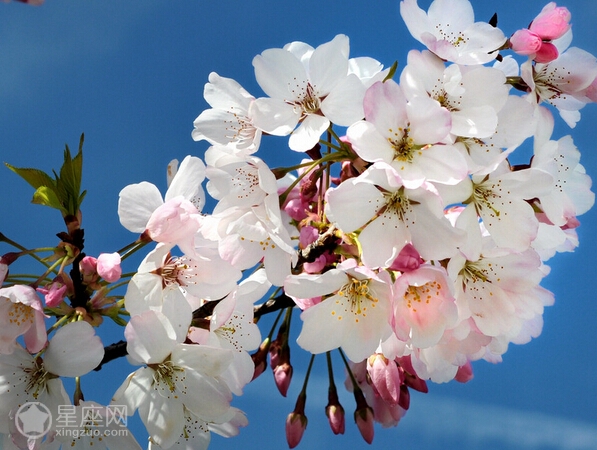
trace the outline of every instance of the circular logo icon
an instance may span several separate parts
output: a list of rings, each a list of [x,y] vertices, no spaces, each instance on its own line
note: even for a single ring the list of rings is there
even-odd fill
[[[47,434],[52,424],[52,417],[49,408],[41,402],[27,402],[20,407],[16,413],[15,418],[15,425],[19,433],[29,439],[36,439],[41,438]]]

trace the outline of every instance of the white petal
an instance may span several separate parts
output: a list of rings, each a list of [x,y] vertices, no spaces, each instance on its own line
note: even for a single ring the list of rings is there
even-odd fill
[[[140,182],[142,183],[129,185],[122,189],[119,195],[118,213],[121,224],[127,229],[132,232],[142,233],[146,228],[147,223],[152,214],[157,208],[163,204],[163,200],[160,192],[156,186],[148,182]]]
[[[49,345],[44,355],[44,365],[48,372],[61,376],[71,377],[75,377],[83,375],[89,372],[99,365],[104,355],[104,348],[100,338],[95,333],[95,331],[91,325],[83,320],[66,325],[59,329],[51,340]]]

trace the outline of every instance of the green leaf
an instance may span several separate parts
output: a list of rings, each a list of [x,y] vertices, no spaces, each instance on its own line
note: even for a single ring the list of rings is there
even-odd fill
[[[392,66],[391,66],[387,75],[384,79],[383,82],[385,82],[393,78],[397,70],[398,64],[398,63],[399,62],[395,61]]]
[[[44,172],[40,170],[31,168],[18,168],[11,165],[7,163],[4,163],[7,167],[18,175],[22,177],[26,182],[36,189],[43,186],[51,187],[55,186],[54,180],[48,175]]]
[[[63,214],[67,212],[62,205],[58,197],[52,188],[45,186],[40,186],[36,191],[33,196],[32,203],[37,204],[48,206],[60,210]]]
[[[49,175],[41,170],[29,168],[17,168],[6,163],[7,167],[19,175],[32,186],[36,189],[33,199],[33,203],[44,205],[60,210],[64,217],[69,215],[76,216],[80,209],[81,202],[85,196],[85,192],[81,193],[82,171],[83,158],[82,153],[82,148],[84,140],[84,135],[82,134],[80,139],[78,151],[74,158],[71,155],[68,145],[65,146],[64,157],[64,161],[59,174],[53,171],[54,179]]]

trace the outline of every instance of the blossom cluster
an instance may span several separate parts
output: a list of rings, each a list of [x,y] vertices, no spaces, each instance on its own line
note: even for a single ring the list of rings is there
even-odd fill
[[[266,96],[254,97],[236,81],[211,72],[203,94],[210,107],[195,118],[192,138],[211,144],[202,159],[192,155],[167,165],[168,188],[164,195],[149,181],[127,186],[120,192],[118,211],[121,224],[139,237],[131,246],[95,257],[84,256],[80,212],[58,203],[60,179],[41,182],[25,169],[11,168],[34,186],[45,204],[61,209],[68,231],[46,264],[47,272],[32,285],[11,277],[8,266],[30,251],[4,254],[0,265],[0,381],[0,429],[7,446],[140,448],[131,435],[112,442],[63,438],[54,428],[43,441],[23,440],[13,428],[15,411],[28,401],[40,401],[56,412],[60,405],[84,406],[78,378],[121,355],[136,367],[113,396],[112,404],[125,406],[128,415],[137,412],[149,432],[149,449],[204,449],[209,445],[211,432],[234,437],[248,423],[244,413],[230,404],[249,382],[265,370],[268,356],[277,388],[285,396],[294,373],[290,358],[290,319],[299,309],[302,326],[296,344],[313,355],[325,353],[332,373],[330,352],[338,349],[345,366],[345,385],[355,398],[355,422],[367,443],[373,440],[373,421],[396,426],[410,405],[409,388],[427,393],[427,382],[470,381],[473,360],[500,362],[510,343],[524,344],[541,334],[543,309],[555,300],[540,283],[549,272],[546,262],[557,253],[573,251],[578,244],[578,217],[593,207],[594,194],[571,136],[554,137],[554,108],[571,128],[580,120],[580,109],[597,99],[597,58],[571,44],[570,12],[550,2],[528,26],[507,37],[494,23],[476,22],[469,0],[435,0],[426,12],[413,0],[401,0],[400,13],[413,37],[427,48],[410,51],[401,73],[369,57],[350,57],[349,38],[342,34],[316,47],[298,41],[262,52],[253,59],[255,78]],[[291,167],[271,168],[257,154],[264,139],[288,136],[288,148],[303,161]],[[290,448],[299,444],[307,423],[304,411],[310,366],[300,396],[285,425]],[[104,347],[95,332],[105,316],[124,326],[125,345]],[[344,412],[332,381],[326,413],[334,433],[344,433]],[[153,246],[131,275],[121,274],[124,260],[147,245]],[[279,313],[267,337],[263,338],[257,324],[262,315]],[[74,398],[69,400],[60,377],[74,377],[78,382]],[[68,154],[64,166],[80,163]],[[59,319],[47,331],[49,315]],[[122,296],[112,290],[127,286]]]

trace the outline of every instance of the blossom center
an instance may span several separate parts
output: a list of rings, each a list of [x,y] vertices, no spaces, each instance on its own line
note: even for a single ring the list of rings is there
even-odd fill
[[[400,188],[398,191],[391,193],[385,193],[385,199],[386,203],[384,212],[395,214],[402,221],[403,221],[407,212],[412,212],[411,203],[409,199],[404,195],[404,188]]]
[[[404,128],[400,127],[396,130],[389,128],[390,137],[387,138],[394,151],[394,160],[404,162],[412,162],[416,147],[413,139],[409,135],[409,128]]]
[[[298,97],[300,100],[293,102],[295,108],[298,108],[303,115],[314,114],[318,113],[320,109],[321,104],[321,100],[317,94],[315,88],[309,83],[307,83],[306,87],[301,89],[302,93],[299,93]]]
[[[22,303],[13,303],[12,307],[8,310],[8,317],[9,323],[15,325],[19,327],[27,323],[33,323],[34,318],[34,314],[33,309],[29,306]]]
[[[192,277],[188,273],[189,269],[189,265],[185,262],[183,258],[179,258],[170,256],[168,258],[162,267],[156,270],[156,273],[162,277],[162,283],[164,288],[175,285],[185,287]]]
[[[46,371],[42,364],[36,362],[33,368],[25,368],[23,369],[27,376],[26,386],[25,391],[33,396],[33,398],[37,399],[40,393],[46,389],[47,381],[55,376]]]
[[[370,301],[371,306],[375,308],[375,304],[379,300],[373,296],[369,288],[369,280],[363,280],[351,279],[351,281],[343,286],[338,292],[338,295],[345,298],[350,302],[352,313],[366,315],[367,305]],[[370,300],[366,304],[365,300]]]
[[[433,297],[439,297],[441,292],[442,287],[441,284],[435,281],[431,281],[420,286],[416,286],[410,285],[407,290],[404,296],[404,299],[408,308],[417,313],[417,308],[429,303]]]
[[[173,364],[169,359],[163,362],[158,364],[151,364],[147,365],[154,370],[154,376],[153,374],[154,383],[162,387],[166,387],[173,394],[176,390],[176,383],[181,375],[184,380],[184,369]]]

